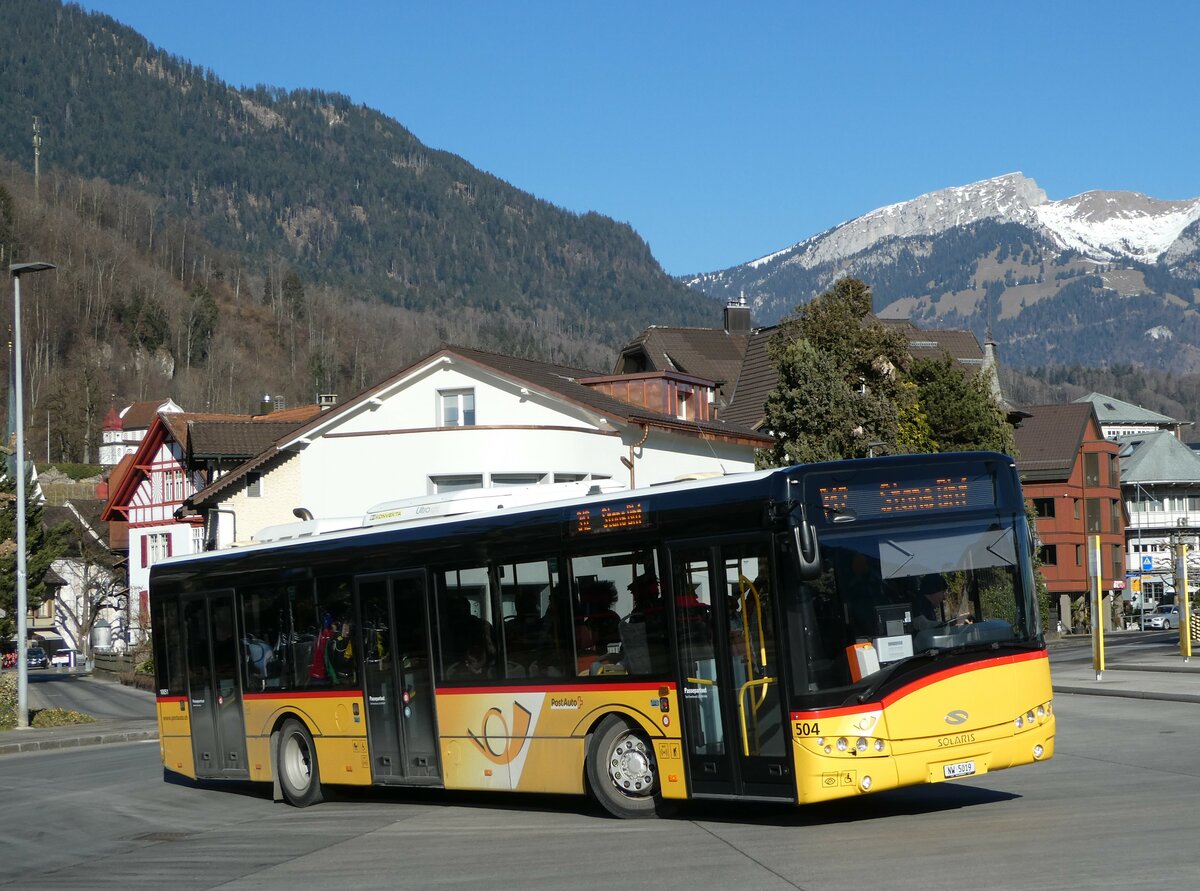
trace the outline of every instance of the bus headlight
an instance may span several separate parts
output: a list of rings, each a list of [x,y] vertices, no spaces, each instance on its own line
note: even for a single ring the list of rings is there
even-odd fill
[[[866,753],[869,747],[869,741],[865,738],[858,738],[855,747],[858,753]]]
[[[1033,756],[1035,760],[1039,760],[1043,757],[1044,753],[1044,747],[1040,744],[1036,744],[1033,749]]]
[[[876,739],[874,745],[875,750],[881,753],[884,751],[885,745],[883,739]]]
[[[846,738],[839,738],[836,743],[836,747],[839,752],[845,752],[848,748],[848,742]]]
[[[872,785],[872,778],[869,776],[864,776],[861,781],[861,788],[865,791],[869,791]]]

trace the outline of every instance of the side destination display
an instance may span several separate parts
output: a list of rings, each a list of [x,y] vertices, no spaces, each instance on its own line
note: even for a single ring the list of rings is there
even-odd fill
[[[567,533],[571,538],[639,528],[646,528],[651,526],[649,515],[645,502],[638,500],[617,502],[601,505],[594,505],[575,508],[569,512]]]

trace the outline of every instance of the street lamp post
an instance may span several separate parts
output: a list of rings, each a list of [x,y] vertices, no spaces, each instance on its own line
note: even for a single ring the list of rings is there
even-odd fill
[[[22,364],[20,283],[22,275],[54,269],[54,265],[43,262],[10,264],[9,270],[14,282],[14,348],[13,363],[16,438],[15,447],[17,532],[16,598],[17,628],[18,700],[17,729],[28,728],[28,676],[26,655],[27,637],[27,565],[26,542],[26,485],[23,406],[23,369]]]

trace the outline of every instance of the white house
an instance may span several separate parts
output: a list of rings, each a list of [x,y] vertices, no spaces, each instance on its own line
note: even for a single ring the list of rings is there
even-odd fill
[[[150,566],[166,557],[194,553],[204,549],[204,533],[201,517],[179,515],[185,499],[209,484],[224,467],[217,453],[194,454],[192,439],[226,443],[221,454],[243,460],[286,431],[319,413],[317,406],[311,405],[259,416],[183,413],[164,411],[156,415],[134,453],[125,472],[118,474],[100,517],[105,523],[127,526],[129,604],[123,624],[114,630],[114,638],[134,644],[139,639],[148,619],[148,585]]]
[[[296,517],[333,518],[362,517],[372,505],[385,501],[475,488],[592,480],[644,486],[695,474],[721,474],[753,470],[755,449],[770,445],[771,439],[751,430],[711,419],[714,383],[674,372],[606,376],[587,371],[457,347],[444,347],[277,440],[274,445],[188,499],[186,508],[207,519],[209,548],[249,543],[263,527],[294,522]]]
[[[163,400],[132,403],[119,411],[112,406],[102,423],[101,440],[99,451],[99,464],[109,467],[114,466],[126,455],[134,453],[159,413],[180,413],[183,409],[170,398]]]

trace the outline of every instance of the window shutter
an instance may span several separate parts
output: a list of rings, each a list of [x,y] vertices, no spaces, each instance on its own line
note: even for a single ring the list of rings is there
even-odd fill
[[[170,534],[166,534],[166,556],[168,557],[172,556],[172,550],[173,538]]]
[[[142,536],[140,540],[141,552],[141,567],[145,569],[148,565],[149,544],[147,536]]]

